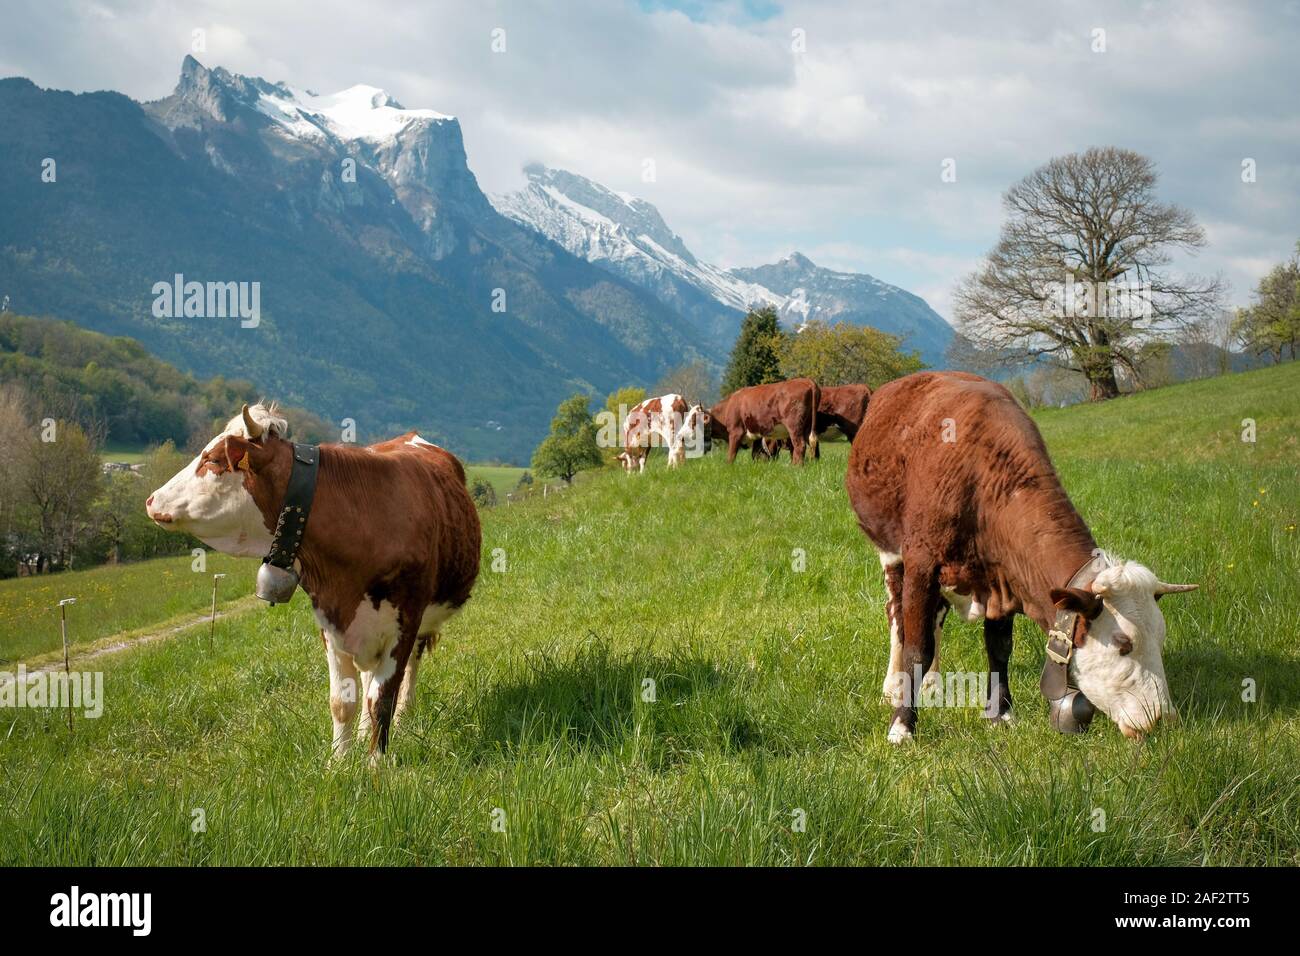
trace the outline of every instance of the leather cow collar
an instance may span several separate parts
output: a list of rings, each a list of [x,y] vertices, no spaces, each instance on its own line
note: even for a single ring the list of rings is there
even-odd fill
[[[1069,666],[1075,649],[1073,638],[1078,612],[1056,608],[1055,618],[1049,630],[1045,650],[1046,654],[1039,688],[1050,704],[1052,725],[1059,731],[1065,733],[1077,733],[1085,731],[1095,712],[1095,707],[1071,680]],[[1065,587],[1087,589],[1100,572],[1110,566],[1110,561],[1099,551],[1074,573]]]
[[[258,573],[256,591],[258,597],[274,605],[289,600],[298,583],[298,574],[292,569],[301,547],[305,528],[310,514],[317,482],[319,461],[319,447],[315,445],[293,443],[293,466],[277,522],[271,546]]]

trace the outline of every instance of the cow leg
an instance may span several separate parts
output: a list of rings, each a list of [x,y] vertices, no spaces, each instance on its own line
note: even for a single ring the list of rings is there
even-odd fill
[[[929,645],[929,658],[930,662],[922,682],[923,691],[937,683],[942,687],[942,679],[939,671],[940,647],[944,622],[949,611],[949,605],[941,596],[939,600],[939,606],[934,618],[931,639]]]
[[[885,582],[886,596],[885,603],[890,635],[890,652],[886,675],[882,688],[884,701],[896,707],[901,702],[903,693],[902,648],[902,604],[903,566],[901,560],[897,555],[881,553],[880,559]]]
[[[805,451],[805,440],[804,436],[794,429],[788,429],[790,435],[792,463],[797,465],[803,463]]]
[[[918,696],[917,677],[929,670],[933,660],[935,624],[941,601],[936,573],[933,567],[923,562],[907,562],[903,575],[902,598],[902,637],[901,660],[904,692],[903,700],[895,705],[888,735],[890,743],[900,743],[912,738],[916,729]]]
[[[1012,651],[1014,614],[997,620],[986,618],[983,623],[985,647],[988,661],[989,681],[989,698],[984,716],[989,720],[1010,723],[1012,719],[1012,701],[1009,682],[1009,660]]]
[[[413,621],[407,623],[408,616],[404,613],[400,632],[397,640],[391,651],[381,656],[380,663],[373,673],[371,683],[367,691],[366,704],[370,717],[371,730],[370,753],[373,760],[387,751],[396,704],[408,662],[417,639],[416,630],[419,625],[419,615],[415,615]]]
[[[344,756],[349,749],[353,738],[353,719],[357,711],[360,694],[357,669],[352,656],[336,648],[322,630],[322,638],[326,647],[330,684],[330,707],[333,725],[332,755],[337,758]]]
[[[736,431],[728,434],[728,454],[727,458],[728,464],[733,464],[739,448],[744,434]]]
[[[435,633],[418,635],[413,651],[408,658],[405,675],[402,681],[395,708],[392,726],[396,727],[401,717],[414,700],[420,664],[425,653],[435,646],[439,635]]]

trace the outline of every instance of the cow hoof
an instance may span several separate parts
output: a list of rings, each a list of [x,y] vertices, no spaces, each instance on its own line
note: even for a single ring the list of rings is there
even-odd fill
[[[913,734],[911,730],[907,728],[901,719],[895,719],[889,730],[887,738],[889,743],[896,745],[902,744],[913,739]]]
[[[1016,723],[1016,719],[1012,711],[1008,710],[995,716],[990,716],[986,715],[984,719],[992,726],[1011,726]]]
[[[942,678],[938,671],[931,670],[924,675],[921,684],[921,692],[924,694],[933,694],[942,690]]]

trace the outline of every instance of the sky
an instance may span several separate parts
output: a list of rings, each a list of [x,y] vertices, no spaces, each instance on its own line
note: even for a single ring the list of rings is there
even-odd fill
[[[1253,4],[1224,2],[954,2],[838,0],[781,3],[774,0],[531,0],[502,3],[359,0],[176,2],[157,0],[0,0],[0,76],[24,76],[45,87],[80,91],[115,89],[142,101],[170,94],[201,29],[201,63],[327,93],[361,83],[382,87],[408,108],[431,108],[460,118],[471,168],[488,193],[519,188],[528,161],[566,169],[652,201],[696,255],[725,267],[765,264],[797,250],[824,266],[869,274],[916,292],[949,319],[953,287],[997,241],[1005,189],[1050,158],[1096,145],[1126,146],[1153,158],[1160,172],[1159,196],[1190,208],[1207,232],[1208,244],[1176,268],[1226,279],[1229,305],[1245,305],[1260,275],[1293,252],[1300,226],[1300,0]],[[1253,182],[1242,181],[1246,162],[1253,161]]]

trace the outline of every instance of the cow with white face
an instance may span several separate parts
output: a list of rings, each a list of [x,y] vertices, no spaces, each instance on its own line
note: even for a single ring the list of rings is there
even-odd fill
[[[288,421],[274,413],[275,408],[259,404],[232,418],[190,463],[147,498],[146,509],[150,518],[165,529],[190,533],[215,550],[237,556],[264,556],[271,545],[272,534],[251,495],[244,490],[244,472],[226,467],[225,440],[231,435],[247,439],[252,428],[267,436],[280,439],[288,435]]]
[[[617,457],[626,472],[642,473],[651,447],[664,447],[668,449],[668,468],[674,468],[684,463],[687,457],[702,455],[709,415],[700,404],[689,405],[681,395],[671,393],[666,395],[644,400],[629,411],[624,423],[624,451]]]
[[[1194,591],[1196,585],[1163,583],[1144,565],[1111,557],[1099,549],[1091,531],[1062,486],[1037,427],[1003,385],[961,372],[922,372],[891,381],[872,394],[851,449],[845,485],[859,524],[878,552],[884,576],[891,653],[882,691],[893,707],[887,740],[897,744],[914,738],[924,689],[937,676],[943,624],[950,610],[967,621],[982,621],[990,680],[985,716],[997,726],[1011,721],[1012,701],[1008,671],[1015,614],[1031,617],[1047,635],[1041,687],[1054,728],[1071,734],[1086,728],[1094,707],[1107,714],[1125,736],[1137,740],[1175,715],[1164,667],[1165,620],[1156,601],[1164,595]]]
[[[261,556],[282,545],[274,534],[284,518],[300,537],[291,543],[292,569],[310,598],[328,656],[334,753],[341,756],[349,747],[359,703],[363,733],[368,731],[372,756],[387,750],[390,731],[413,696],[421,656],[435,644],[444,623],[465,605],[477,576],[481,543],[480,524],[458,459],[412,432],[365,448],[347,445],[295,446],[287,440],[287,423],[273,408],[260,405],[245,408],[189,464],[146,499],[147,514],[162,528],[190,533],[215,549],[239,556]],[[302,466],[315,467],[314,490],[309,501],[290,504],[291,479]],[[306,513],[305,524],[293,524],[293,513]]]

